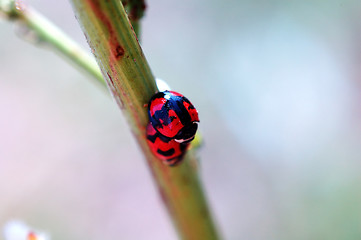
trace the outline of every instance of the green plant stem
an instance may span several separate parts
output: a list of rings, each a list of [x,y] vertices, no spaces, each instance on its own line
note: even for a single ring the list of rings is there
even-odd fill
[[[145,128],[148,122],[148,118],[145,106],[151,97],[157,90],[153,76],[130,24],[121,2],[117,0],[72,0],[73,9],[109,87],[115,99],[125,115],[133,133],[137,140],[146,158],[158,187],[162,198],[173,220],[182,239],[219,239],[209,211],[194,163],[196,162],[194,151],[188,151],[183,163],[175,167],[170,167],[165,165],[150,152],[145,135]]]
[[[103,76],[94,58],[53,24],[34,10],[29,7],[23,5],[18,2],[13,0],[14,1],[7,1],[6,6],[0,4],[0,11],[11,19],[19,22],[23,25],[30,31],[35,34],[35,38],[42,43],[44,43],[59,53],[76,66],[86,72],[102,86],[106,86]]]

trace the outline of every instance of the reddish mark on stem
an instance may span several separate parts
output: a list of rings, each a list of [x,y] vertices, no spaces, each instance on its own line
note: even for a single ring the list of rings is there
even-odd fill
[[[87,0],[87,1],[89,5],[92,9],[97,18],[103,23],[108,30],[109,34],[109,38],[108,40],[110,47],[110,53],[111,57],[109,58],[114,58],[117,60],[121,59],[124,56],[125,52],[124,48],[121,46],[117,39],[116,34],[109,18],[101,9],[100,0]]]
[[[122,46],[118,45],[116,48],[116,58],[118,59],[124,56],[124,48]]]
[[[108,72],[107,71],[107,75],[112,85],[114,86],[114,83],[112,78]]]

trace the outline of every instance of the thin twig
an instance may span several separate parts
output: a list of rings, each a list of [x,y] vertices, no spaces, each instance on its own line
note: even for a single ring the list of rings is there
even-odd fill
[[[106,86],[106,84],[99,68],[96,62],[92,56],[53,24],[34,10],[29,7],[24,5],[17,1],[13,0],[0,0],[0,13],[11,20],[16,21],[25,27],[34,35],[37,40],[56,51],[72,62],[76,66],[84,71],[104,87]]]

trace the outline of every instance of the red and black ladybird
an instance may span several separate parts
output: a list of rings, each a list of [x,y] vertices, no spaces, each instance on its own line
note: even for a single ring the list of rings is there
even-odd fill
[[[148,110],[149,118],[150,122],[156,131],[160,133],[164,137],[170,139],[174,139],[175,141],[180,143],[184,142],[188,142],[194,139],[195,134],[197,130],[199,119],[197,111],[191,102],[185,97],[183,95],[173,91],[165,91],[156,93],[150,100],[148,106]]]
[[[148,123],[146,131],[147,142],[151,150],[155,156],[162,160],[166,165],[174,166],[181,162],[182,158],[186,151],[189,146],[189,143],[179,143],[172,139],[166,138],[156,131],[153,127],[151,123]]]

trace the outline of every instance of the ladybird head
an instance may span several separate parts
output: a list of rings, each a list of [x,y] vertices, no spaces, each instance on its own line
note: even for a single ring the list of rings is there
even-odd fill
[[[149,117],[151,123],[156,130],[158,132],[164,136],[173,139],[178,142],[188,142],[192,140],[197,130],[197,123],[199,122],[198,113],[192,104],[187,98],[180,94],[176,92],[172,91],[157,92],[151,99],[148,105],[148,109]]]

